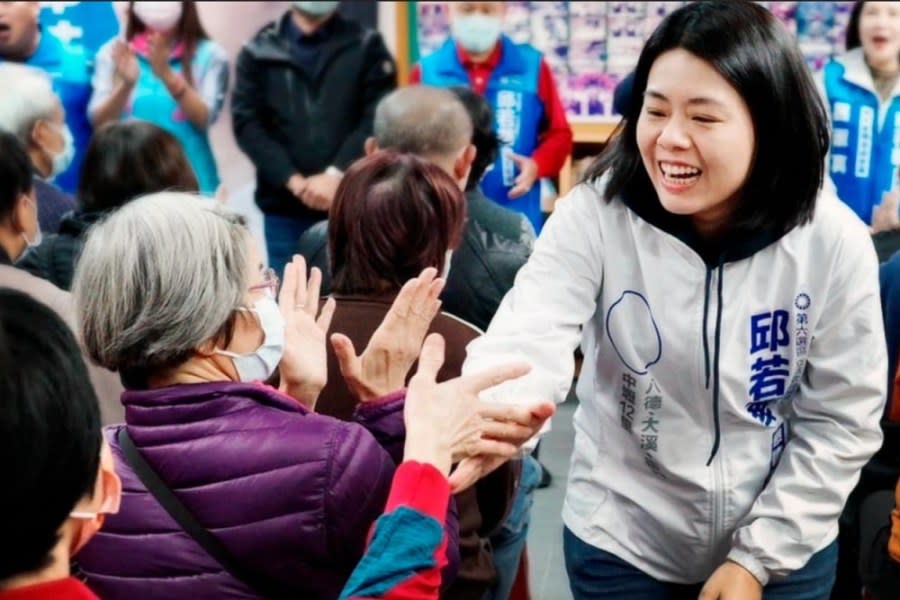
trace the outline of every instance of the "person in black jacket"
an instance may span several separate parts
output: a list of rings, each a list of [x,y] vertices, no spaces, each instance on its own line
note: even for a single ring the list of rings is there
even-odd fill
[[[338,2],[294,2],[294,7],[279,20],[266,26],[241,50],[236,63],[236,83],[232,100],[233,127],[238,144],[255,165],[257,176],[256,201],[265,216],[264,225],[270,267],[280,273],[293,254],[298,237],[314,223],[325,219],[343,170],[363,155],[363,143],[371,134],[375,108],[381,98],[397,87],[395,64],[380,35],[336,13]]]
[[[451,159],[463,150],[457,148],[448,161],[434,156],[433,141],[443,135],[441,129],[447,126],[446,105],[455,101],[451,94],[433,92],[433,88],[417,86],[401,90],[385,98],[376,113],[374,137],[367,145],[367,153],[382,148],[400,150],[415,154],[438,163],[465,186],[467,201],[467,219],[461,244],[452,255],[445,289],[442,295],[442,310],[485,330],[506,293],[512,286],[516,273],[529,257],[535,240],[535,233],[530,223],[522,214],[497,205],[483,194],[478,183],[487,168],[493,163],[499,144],[494,132],[492,109],[485,99],[466,87],[459,86],[448,89],[463,105],[472,121],[473,131],[474,160],[464,159],[457,164]],[[326,294],[330,291],[330,272],[327,248],[327,221],[315,226],[300,238],[298,250],[311,266],[319,266],[323,273],[322,291]],[[469,176],[459,178],[467,170]]]
[[[63,216],[58,234],[45,236],[41,244],[26,253],[15,266],[44,279],[65,290],[70,290],[75,268],[88,229],[111,211],[142,195],[166,190],[192,192],[198,192],[197,179],[180,143],[170,133],[146,121],[133,120],[110,123],[96,130],[85,155],[79,182],[78,199],[81,207]]]

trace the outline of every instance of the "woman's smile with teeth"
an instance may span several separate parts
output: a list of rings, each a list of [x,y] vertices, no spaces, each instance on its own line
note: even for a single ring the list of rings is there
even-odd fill
[[[683,181],[687,179],[691,179],[697,177],[701,174],[701,170],[695,167],[684,165],[679,165],[668,163],[660,162],[659,166],[665,178],[677,179]]]

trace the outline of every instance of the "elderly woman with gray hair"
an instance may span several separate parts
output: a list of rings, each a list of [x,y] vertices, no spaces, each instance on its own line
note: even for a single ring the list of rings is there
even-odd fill
[[[106,431],[125,490],[121,508],[77,557],[89,585],[102,598],[273,597],[336,598],[363,553],[367,532],[384,508],[404,437],[404,378],[418,354],[429,323],[438,310],[442,282],[430,268],[406,285],[365,351],[345,366],[344,375],[366,396],[350,423],[315,414],[315,402],[326,381],[326,335],[335,306],[332,299],[319,311],[318,299],[321,274],[314,268],[308,278],[300,256],[286,266],[282,286],[270,270],[264,269],[257,249],[241,219],[186,194],[159,193],[129,203],[96,226],[88,236],[73,284],[85,345],[96,362],[120,372],[127,389],[123,396],[127,424]],[[471,421],[457,432],[452,460],[465,463],[512,452],[547,419],[540,411],[509,412],[494,421],[478,420],[476,407]],[[431,386],[429,394],[449,406],[454,398],[475,408],[480,389],[525,372],[515,364],[491,372],[476,383],[459,379]],[[455,489],[471,484],[471,468],[449,478]],[[450,563],[454,562],[455,522],[447,523]],[[277,371],[278,389],[265,384]]]

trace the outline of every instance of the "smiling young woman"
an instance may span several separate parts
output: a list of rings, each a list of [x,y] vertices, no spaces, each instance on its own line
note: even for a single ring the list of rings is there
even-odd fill
[[[485,335],[469,345],[464,372],[517,355],[534,366],[527,378],[498,388],[490,398],[510,402],[565,397],[573,378],[573,349],[580,344],[585,357],[577,387],[576,436],[564,508],[566,564],[575,600],[692,597],[712,600],[827,599],[835,576],[837,518],[862,466],[880,445],[887,362],[878,290],[877,262],[867,230],[823,183],[828,142],[828,116],[795,41],[773,15],[752,1],[691,2],[667,17],[647,41],[636,68],[633,92],[621,129],[578,186],[561,200]]]

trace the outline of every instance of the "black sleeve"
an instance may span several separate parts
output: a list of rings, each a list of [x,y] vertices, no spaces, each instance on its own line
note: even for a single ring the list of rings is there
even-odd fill
[[[262,113],[265,109],[264,100],[266,91],[262,84],[263,71],[245,47],[239,54],[236,65],[236,79],[232,99],[232,115],[234,135],[239,146],[254,164],[261,179],[273,187],[283,187],[289,177],[297,171],[290,158],[289,152],[269,134],[261,119]]]
[[[335,157],[335,166],[343,170],[364,154],[364,142],[372,134],[375,109],[380,100],[397,87],[396,64],[379,33],[372,31],[367,33],[368,37],[364,41],[364,50],[363,85],[361,102],[363,106],[360,122],[344,141]]]

